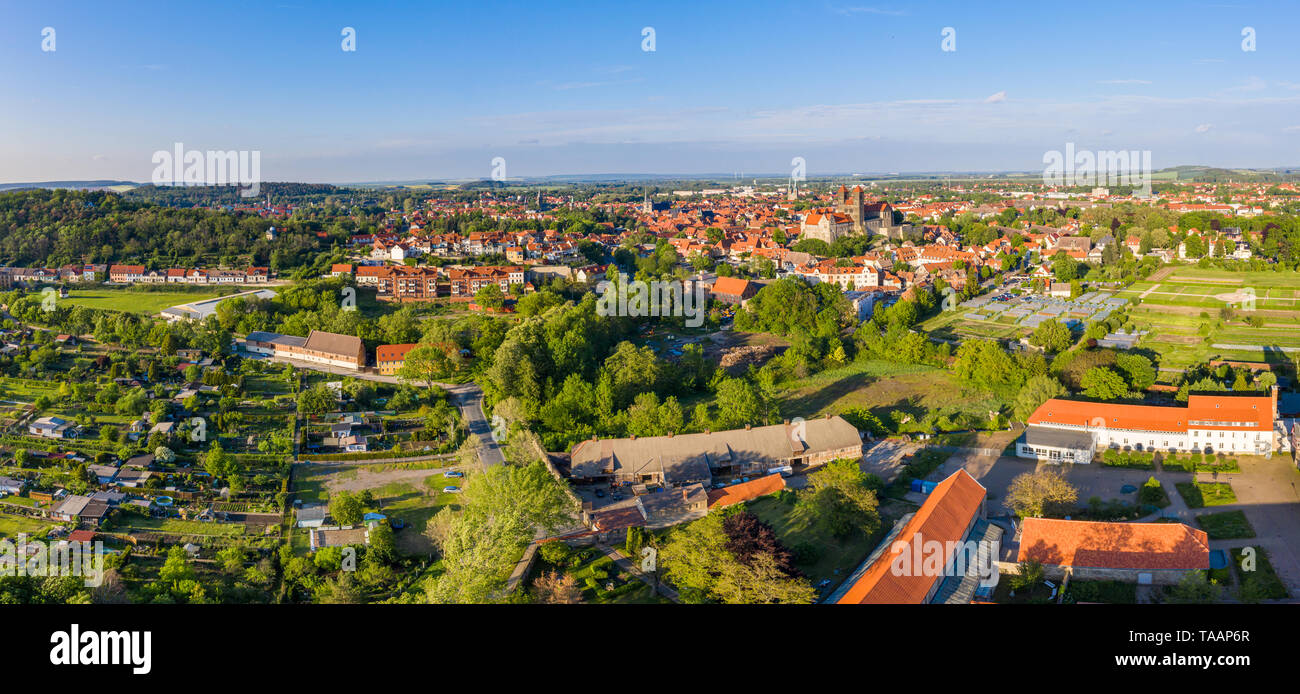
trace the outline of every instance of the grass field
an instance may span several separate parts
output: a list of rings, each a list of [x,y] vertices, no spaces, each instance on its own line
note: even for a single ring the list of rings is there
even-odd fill
[[[1245,571],[1242,564],[1247,560],[1246,553],[1246,548],[1233,548],[1232,553],[1233,560],[1232,565],[1240,583],[1253,577],[1260,582],[1261,591],[1266,599],[1285,599],[1290,597],[1285,585],[1276,574],[1265,550],[1258,548],[1251,548],[1254,561],[1253,571]]]
[[[1207,483],[1203,482],[1189,483],[1180,482],[1175,485],[1178,491],[1190,508],[1197,508],[1235,504],[1237,500],[1229,483]]]
[[[1229,511],[1218,513],[1204,514],[1196,516],[1197,523],[1207,534],[1211,540],[1225,539],[1255,538],[1255,531],[1242,511]]]
[[[25,534],[32,538],[43,537],[45,531],[54,525],[47,520],[14,515],[0,514],[0,537],[7,538],[16,538],[20,533]]]
[[[891,411],[900,410],[919,418],[929,411],[961,412],[987,422],[989,411],[999,409],[1004,403],[991,393],[965,387],[947,370],[921,365],[907,365],[880,361],[854,362],[839,369],[828,370],[799,381],[796,387],[785,389],[778,394],[782,413],[810,418],[824,414],[837,414],[854,407],[867,407],[884,422],[889,422]]]
[[[881,529],[871,536],[858,534],[846,539],[834,538],[821,529],[806,512],[773,496],[767,496],[747,503],[746,508],[772,527],[781,543],[792,550],[802,545],[816,549],[816,560],[797,564],[798,568],[806,574],[814,586],[826,578],[830,580],[832,590],[852,572],[881,540],[890,526],[890,520],[882,520]]]
[[[171,292],[163,291],[153,292],[135,291],[126,289],[97,288],[86,290],[78,289],[70,291],[70,296],[65,299],[59,299],[59,303],[104,310],[155,314],[166,308],[176,305],[213,298],[222,295],[215,291],[193,292]]]

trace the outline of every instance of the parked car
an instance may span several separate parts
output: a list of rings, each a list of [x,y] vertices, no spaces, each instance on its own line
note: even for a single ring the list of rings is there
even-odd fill
[[[459,471],[449,470],[444,472],[444,477],[451,478],[459,478],[464,477],[464,473]]]
[[[448,485],[444,487],[442,491],[445,493],[460,493],[462,490],[457,486]]]

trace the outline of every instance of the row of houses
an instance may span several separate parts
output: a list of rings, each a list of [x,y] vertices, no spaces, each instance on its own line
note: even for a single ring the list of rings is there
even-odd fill
[[[251,267],[244,269],[213,269],[191,268],[148,269],[142,265],[115,264],[108,267],[108,280],[113,283],[134,284],[183,284],[206,285],[247,284],[267,283],[270,278],[269,267]]]

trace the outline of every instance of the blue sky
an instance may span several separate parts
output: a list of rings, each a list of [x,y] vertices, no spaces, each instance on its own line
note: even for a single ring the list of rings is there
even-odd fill
[[[863,0],[782,2],[283,2],[0,2],[0,182],[108,178],[148,181],[153,152],[173,148],[261,151],[263,180],[341,182],[489,176],[493,157],[505,157],[509,176],[591,173],[788,173],[792,157],[804,157],[809,175],[860,172],[1041,169],[1044,151],[1065,149],[1151,150],[1156,168],[1181,164],[1258,167],[1300,165],[1300,2],[874,3]],[[356,28],[356,52],[342,51],[342,27]],[[943,27],[956,29],[956,51],[941,51]],[[1244,27],[1255,28],[1256,51],[1242,51]],[[642,27],[655,29],[655,51],[643,51]],[[43,28],[55,29],[55,51],[42,51]]]

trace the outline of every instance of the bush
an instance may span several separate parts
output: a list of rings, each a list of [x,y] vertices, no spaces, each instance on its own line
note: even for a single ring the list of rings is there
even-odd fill
[[[542,544],[538,551],[543,560],[552,565],[560,565],[566,562],[572,554],[571,549],[563,541],[555,541]]]
[[[1168,496],[1158,480],[1152,475],[1139,491],[1139,503],[1145,505],[1151,505],[1163,508],[1169,505],[1170,501]]]

